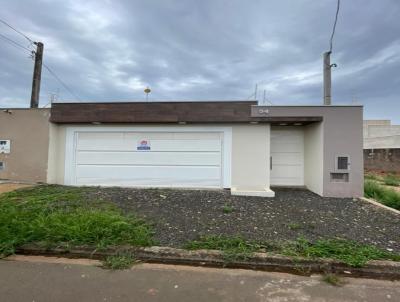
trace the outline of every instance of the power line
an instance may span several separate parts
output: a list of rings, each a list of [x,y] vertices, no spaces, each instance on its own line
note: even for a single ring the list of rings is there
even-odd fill
[[[32,44],[35,42],[26,35],[12,26],[7,22],[3,20],[0,17],[0,22],[2,23],[22,36],[26,39]]]
[[[19,43],[15,41],[0,33],[0,38],[2,38],[7,42],[13,46],[20,49],[28,51],[32,57],[34,53],[36,52],[31,50]],[[79,99],[65,83],[57,76],[55,72],[50,69],[47,65],[43,63],[43,65],[49,72],[53,77],[63,85],[65,89],[69,91],[71,94],[72,95],[79,100]]]
[[[80,99],[67,85],[49,66],[44,63],[42,63],[43,65],[56,80],[74,97],[80,101]],[[30,42],[30,45],[37,44],[33,40],[23,33],[5,21],[0,18],[0,22],[2,23],[22,36]],[[24,46],[1,34],[0,35],[2,37],[10,43],[12,43],[15,47],[19,47],[28,51],[32,54],[30,55],[36,54],[36,52],[27,48]]]
[[[336,28],[338,17],[339,12],[340,8],[340,0],[337,0],[337,7],[336,12],[335,19],[332,32],[330,39],[330,48],[329,52],[332,52],[333,46],[333,40]]]
[[[18,48],[28,51],[32,57],[33,51],[30,49],[29,49],[21,44],[15,41],[0,33],[0,37],[7,42],[17,48]]]
[[[82,100],[62,81],[60,77],[58,77],[56,73],[48,66],[44,63],[43,64],[43,65],[49,72],[64,88],[73,96],[80,101]]]

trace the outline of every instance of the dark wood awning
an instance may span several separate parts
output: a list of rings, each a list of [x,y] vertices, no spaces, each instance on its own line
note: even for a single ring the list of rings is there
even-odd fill
[[[272,117],[251,117],[251,106],[256,104],[256,102],[250,101],[230,101],[208,102],[153,102],[105,103],[56,103],[52,104],[50,121],[54,123],[178,123],[182,122],[189,123],[248,123],[257,122],[280,123],[307,123],[321,121],[322,117],[318,116],[314,117],[292,117],[278,116]]]

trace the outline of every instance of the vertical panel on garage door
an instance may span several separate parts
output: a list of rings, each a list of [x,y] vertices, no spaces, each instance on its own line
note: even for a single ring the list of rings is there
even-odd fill
[[[129,186],[149,186],[188,187],[214,187],[218,188],[222,186],[222,134],[217,132],[98,132],[77,132],[75,156],[75,185],[106,185]]]
[[[271,155],[272,159],[271,180],[271,185],[292,186],[304,186],[304,133],[302,129],[289,127],[287,129],[283,128],[271,129]]]

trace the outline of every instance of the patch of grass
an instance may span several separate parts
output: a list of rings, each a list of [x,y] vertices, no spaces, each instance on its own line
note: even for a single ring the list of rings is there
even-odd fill
[[[323,281],[331,285],[336,286],[340,286],[344,285],[344,281],[338,276],[334,274],[327,274],[322,277],[322,279]]]
[[[368,173],[367,172],[364,176],[364,179],[367,180],[372,180],[379,181],[380,179],[376,174]]]
[[[390,186],[400,186],[400,178],[395,175],[391,174],[388,175],[383,178],[383,180],[384,184]]]
[[[301,225],[297,223],[290,223],[287,225],[290,230],[297,230],[301,229]]]
[[[230,262],[238,260],[245,260],[249,258],[251,254],[258,251],[266,246],[265,244],[261,244],[254,241],[245,240],[245,239],[239,236],[223,236],[211,235],[202,237],[198,240],[190,241],[184,246],[186,249],[193,250],[204,249],[215,250],[219,250],[223,252],[225,262]]]
[[[129,253],[121,253],[123,254],[119,254],[106,257],[103,262],[103,268],[115,270],[127,269],[131,267],[133,264],[138,263],[133,254]]]
[[[228,214],[233,212],[234,210],[234,208],[232,206],[225,204],[222,209],[223,213]]]
[[[47,246],[62,245],[72,246],[81,245],[88,245],[96,247],[104,247],[113,245],[126,244],[137,246],[147,246],[152,244],[152,228],[142,220],[134,216],[125,216],[115,207],[107,203],[95,201],[87,201],[86,192],[92,189],[85,188],[45,185],[32,188],[19,190],[0,195],[0,255],[12,254],[17,247],[27,243],[40,242]]]
[[[313,243],[303,238],[299,238],[297,241],[286,244],[282,250],[282,254],[289,256],[312,258],[328,258],[338,260],[354,267],[360,267],[366,264],[370,260],[389,260],[400,261],[400,255],[393,254],[369,245],[363,245],[356,242],[342,239],[318,240]]]
[[[230,237],[228,236],[218,236],[212,235],[203,237],[198,240],[188,242],[184,247],[190,250],[206,249],[219,250],[223,252],[225,261],[229,262],[248,259],[254,252],[263,251],[267,251],[296,258],[300,257],[309,258],[325,258],[338,260],[352,266],[359,267],[364,265],[370,260],[377,260],[382,259],[400,261],[400,255],[398,255],[381,250],[373,246],[368,245],[364,245],[351,241],[337,239],[327,240],[319,240],[312,243],[302,237],[293,242],[288,242],[281,244],[276,244],[269,242],[261,242],[250,240],[246,240],[239,236]]]
[[[306,222],[305,227],[311,229],[315,229],[316,227],[316,223],[314,222]]]
[[[397,192],[389,188],[386,188],[374,181],[371,181],[367,180],[364,184],[364,193],[366,197],[370,197],[387,206],[400,210],[400,193]]]

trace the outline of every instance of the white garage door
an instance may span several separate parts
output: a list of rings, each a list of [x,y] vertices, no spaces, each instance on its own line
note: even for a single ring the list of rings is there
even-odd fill
[[[304,134],[302,129],[290,128],[271,129],[271,157],[272,163],[271,168],[271,185],[292,186],[304,186]]]
[[[222,153],[223,132],[136,132],[132,131],[110,132],[104,132],[74,131],[75,148],[72,173],[72,184],[81,185],[149,186],[186,187],[202,187],[219,188],[223,186],[222,169]]]

